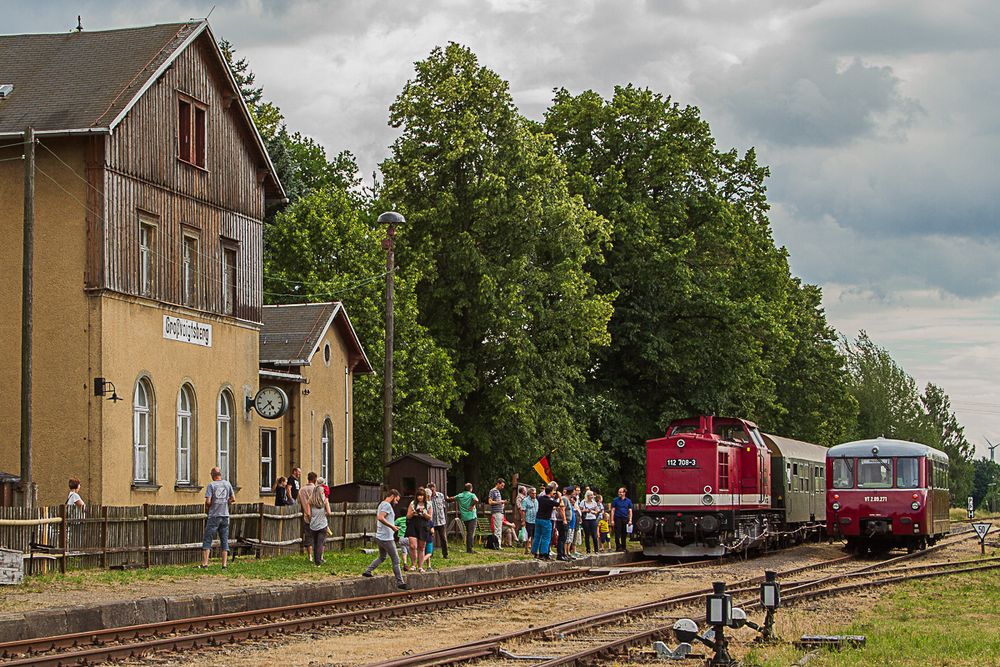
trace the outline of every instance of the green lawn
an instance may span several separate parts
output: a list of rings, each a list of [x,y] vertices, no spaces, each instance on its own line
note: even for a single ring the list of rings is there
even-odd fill
[[[855,614],[856,603],[844,598],[845,617],[855,619],[843,625],[803,630],[815,634],[852,634],[867,636],[867,646],[863,649],[824,653],[809,662],[809,667],[840,667],[969,666],[1000,665],[1000,633],[996,629],[1000,621],[1000,592],[995,571],[920,581],[893,589],[870,608]],[[795,664],[804,653],[788,646],[771,649],[755,649],[743,660],[746,667],[784,667]],[[796,609],[786,609],[778,614],[794,614]]]
[[[155,566],[148,569],[121,570],[72,570],[65,575],[53,574],[25,577],[25,583],[15,590],[19,592],[42,592],[53,589],[82,589],[91,584],[129,584],[146,581],[168,581],[180,579],[223,577],[230,579],[263,580],[267,581],[325,579],[332,575],[349,577],[358,576],[376,555],[363,553],[358,546],[342,551],[335,548],[324,553],[325,565],[315,567],[303,554],[257,559],[251,556],[242,556],[234,561],[224,571],[218,558],[213,558],[209,568],[204,570],[194,565]],[[444,559],[436,552],[431,562],[435,569],[502,562],[530,558],[516,548],[505,548],[499,552],[478,548],[474,554],[465,554],[464,545],[456,542],[449,545],[449,559]],[[391,563],[387,559],[378,572],[391,573]]]

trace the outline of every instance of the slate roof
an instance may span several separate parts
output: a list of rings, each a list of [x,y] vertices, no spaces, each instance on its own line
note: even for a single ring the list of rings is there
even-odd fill
[[[37,131],[109,128],[114,120],[132,101],[156,70],[203,24],[199,21],[104,31],[0,36],[0,84],[14,84],[12,95],[0,101],[0,133],[20,133],[29,125]]]
[[[202,20],[102,31],[76,31],[54,34],[0,35],[0,85],[11,84],[14,90],[0,101],[0,136],[20,136],[29,125],[39,134],[111,133],[140,97],[190,44],[200,38],[210,40],[235,92],[239,89],[223,58],[207,21]],[[241,95],[236,95],[246,125],[270,176],[268,192],[275,199],[283,199],[285,194],[266,148]]]
[[[344,308],[340,302],[266,305],[262,308],[262,324],[259,347],[260,363],[278,366],[290,366],[309,365],[320,341],[330,326],[336,326],[351,353],[352,360],[357,360],[356,373],[371,373],[372,368]]]

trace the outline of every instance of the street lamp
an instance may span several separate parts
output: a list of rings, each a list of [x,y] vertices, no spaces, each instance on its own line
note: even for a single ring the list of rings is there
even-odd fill
[[[393,309],[394,281],[394,241],[396,225],[405,223],[404,215],[391,211],[382,213],[377,220],[379,224],[383,224],[387,226],[386,236],[382,244],[386,252],[386,304],[384,376],[383,381],[384,407],[383,426],[383,457],[384,467],[383,476],[384,480],[388,485],[388,466],[392,457],[393,365],[393,338],[394,332]]]

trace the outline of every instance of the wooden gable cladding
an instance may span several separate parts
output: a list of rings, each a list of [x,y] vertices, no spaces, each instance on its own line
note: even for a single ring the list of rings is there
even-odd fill
[[[256,322],[261,320],[262,294],[262,223],[241,214],[198,201],[121,174],[108,173],[106,182],[107,206],[104,262],[105,288],[176,304],[185,305],[182,280],[183,260],[182,246],[186,229],[198,238],[197,291],[191,308],[223,314],[223,247],[237,249],[235,317]],[[156,226],[156,248],[152,254],[155,277],[152,292],[143,296],[140,283],[140,254],[139,249],[140,215]]]
[[[262,225],[265,191],[258,175],[263,163],[239,108],[232,103],[233,95],[207,32],[184,50],[136,103],[105,142],[103,185],[104,194],[104,227],[92,260],[94,268],[88,275],[90,287],[103,288],[257,322],[261,319],[262,295]],[[195,102],[205,113],[205,168],[179,159],[179,102]],[[140,241],[140,216],[155,227],[155,249],[146,251],[152,262],[152,288],[147,290],[143,284]],[[193,299],[184,293],[184,235],[196,238],[197,268]],[[236,290],[233,313],[225,311],[224,247],[236,251]]]
[[[225,76],[211,51],[215,47],[205,42],[209,39],[207,32],[179,55],[168,70],[146,91],[112,134],[108,143],[107,164],[108,168],[259,220],[264,216],[264,188],[257,178],[258,168],[267,166],[260,162],[249,130],[244,127],[238,109],[228,101],[231,96]],[[204,170],[179,159],[179,102],[182,98],[197,101],[207,107],[206,164]]]

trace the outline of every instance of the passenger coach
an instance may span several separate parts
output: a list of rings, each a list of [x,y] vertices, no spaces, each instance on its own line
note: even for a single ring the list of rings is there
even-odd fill
[[[922,549],[949,533],[948,455],[926,445],[905,441],[880,438],[846,443],[830,448],[827,453],[827,531],[830,536],[846,539],[848,551],[865,552],[883,552],[893,548]]]

